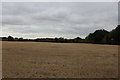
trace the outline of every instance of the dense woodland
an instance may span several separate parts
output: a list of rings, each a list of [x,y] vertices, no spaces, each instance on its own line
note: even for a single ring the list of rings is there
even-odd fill
[[[119,24],[116,28],[109,32],[108,31],[103,29],[97,30],[93,33],[91,33],[84,39],[83,39],[79,37],[72,39],[68,39],[60,37],[61,38],[44,38],[30,39],[19,38],[15,37],[15,38],[11,36],[5,37],[1,37],[2,39],[2,41],[28,41],[43,42],[51,42],[66,43],[87,43],[102,44],[111,44],[120,45],[120,26]]]

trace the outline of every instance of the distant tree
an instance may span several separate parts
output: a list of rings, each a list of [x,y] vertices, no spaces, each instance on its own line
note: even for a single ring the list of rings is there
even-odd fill
[[[86,42],[90,43],[94,43],[93,33],[90,33],[85,39]]]
[[[85,39],[79,38],[81,37],[77,37],[73,39],[67,39],[62,37],[58,38],[44,38],[30,39],[16,38],[18,37],[14,38],[12,36],[4,37],[0,37],[1,40],[2,38],[2,41],[30,41],[45,42],[53,42],[68,43],[82,43],[80,42],[84,43],[88,42],[86,43],[91,43],[104,44],[102,43],[107,44],[116,44],[120,45],[120,26],[119,24],[116,28],[109,32],[103,29],[99,30],[97,30],[93,33],[90,33]]]
[[[64,42],[64,38],[63,37],[59,37],[61,38],[58,38],[58,42]]]
[[[2,41],[8,41],[8,38],[6,37],[2,37]]]
[[[107,35],[105,37],[103,40],[110,44],[119,44],[120,46],[120,25],[119,25],[114,29]]]
[[[23,38],[22,37],[17,40],[19,41],[23,41]]]
[[[86,41],[93,43],[102,43],[103,38],[109,33],[109,32],[103,29],[99,30],[97,30],[93,33],[90,33],[86,38],[85,37]]]
[[[55,38],[54,41],[57,42],[60,40],[57,38]]]
[[[14,41],[14,38],[12,36],[8,36],[8,41]]]
[[[83,38],[77,37],[74,39],[73,38],[73,42],[78,43],[80,43],[82,39]]]
[[[78,37],[74,38],[77,40],[81,40],[83,38]]]
[[[18,41],[18,38],[16,37],[13,39],[16,41]]]

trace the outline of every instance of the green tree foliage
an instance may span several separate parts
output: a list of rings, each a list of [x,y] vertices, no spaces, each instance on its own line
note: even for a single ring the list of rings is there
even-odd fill
[[[14,41],[14,38],[12,36],[8,36],[8,41]]]
[[[101,44],[103,39],[109,32],[103,29],[100,30],[97,30],[93,33],[91,33],[85,38],[87,42],[100,44],[100,42]]]
[[[6,37],[2,37],[2,41],[8,41],[8,38]]]
[[[120,46],[120,25],[119,25],[107,35],[106,34],[105,38],[102,40],[109,44],[119,44]]]
[[[23,38],[22,37],[17,40],[19,41],[23,41]]]
[[[77,38],[73,39],[73,42],[78,43],[80,43],[82,39],[79,37],[75,37]]]
[[[2,41],[29,41],[44,42],[51,42],[66,43],[88,43],[103,44],[113,44],[120,45],[120,26],[119,24],[116,28],[109,32],[103,29],[99,30],[97,30],[93,33],[91,33],[84,39],[83,39],[79,37],[77,37],[73,39],[68,39],[60,37],[61,38],[44,38],[30,39],[16,38],[11,37],[13,36],[3,37],[2,36]]]

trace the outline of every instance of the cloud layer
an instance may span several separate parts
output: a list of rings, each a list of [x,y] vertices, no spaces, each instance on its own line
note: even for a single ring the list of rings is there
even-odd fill
[[[118,7],[117,3],[111,2],[105,3],[86,2],[84,3],[82,2],[41,2],[6,2],[2,3],[2,16],[3,32],[3,36],[14,35],[12,36],[29,38],[44,37],[57,37],[74,38],[78,36],[82,37],[83,38],[89,34],[89,33],[94,31],[97,29],[105,29],[110,30],[116,27],[117,23],[118,11]]]

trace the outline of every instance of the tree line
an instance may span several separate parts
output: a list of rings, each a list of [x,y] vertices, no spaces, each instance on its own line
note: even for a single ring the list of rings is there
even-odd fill
[[[19,38],[15,37],[15,38],[11,36],[6,37],[2,37],[2,41],[28,41],[43,42],[51,42],[66,43],[87,43],[102,44],[111,44],[120,45],[120,26],[119,24],[116,28],[109,32],[109,31],[103,29],[97,30],[93,33],[91,33],[84,39],[83,39],[79,37],[77,37],[73,39],[69,39],[61,37],[59,38],[44,38],[30,39]]]

